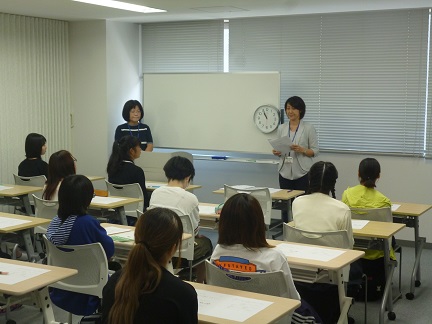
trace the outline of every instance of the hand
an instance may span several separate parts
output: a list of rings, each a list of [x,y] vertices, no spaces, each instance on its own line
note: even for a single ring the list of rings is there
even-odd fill
[[[281,152],[276,150],[272,150],[273,155],[277,156],[281,156],[282,153]]]
[[[290,147],[294,152],[301,153],[305,153],[306,149],[298,145],[294,144]]]

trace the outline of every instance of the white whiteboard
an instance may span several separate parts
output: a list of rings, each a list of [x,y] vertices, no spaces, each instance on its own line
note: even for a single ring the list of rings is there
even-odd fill
[[[276,72],[255,72],[253,73],[210,73],[144,74],[143,87],[144,85],[143,104],[145,113],[144,122],[150,126],[155,147],[185,149],[229,151],[259,153],[271,153],[271,147],[266,139],[277,137],[277,130],[269,134],[263,134],[256,127],[253,121],[253,113],[259,106],[269,104],[279,108],[280,94],[280,74]]]

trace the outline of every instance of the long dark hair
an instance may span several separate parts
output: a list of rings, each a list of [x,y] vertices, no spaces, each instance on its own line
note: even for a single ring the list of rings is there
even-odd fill
[[[266,242],[266,229],[263,212],[258,200],[249,194],[243,193],[239,193],[229,198],[225,203],[220,214],[219,227],[219,233],[218,244],[227,245],[241,244],[245,247],[251,249],[255,249],[263,247],[273,247]]]
[[[107,172],[109,176],[114,175],[118,170],[123,160],[131,160],[130,149],[140,146],[140,142],[138,138],[133,136],[128,135],[121,138],[113,143],[112,152],[108,162],[107,168]]]
[[[338,177],[338,172],[335,166],[330,162],[326,162],[320,161],[313,164],[309,172],[309,189],[308,193],[315,193],[317,192],[329,195],[330,191],[332,193],[332,197],[336,198],[335,192],[335,188],[336,180]]]
[[[64,222],[69,216],[74,215],[78,216],[85,215],[93,197],[94,191],[93,186],[91,182],[86,176],[80,175],[71,175],[64,178],[60,186],[58,194],[59,207],[58,212],[58,217]]]
[[[72,175],[76,173],[75,164],[74,162],[75,160],[71,153],[65,150],[61,150],[54,153],[50,156],[48,168],[48,176],[45,189],[42,196],[44,198],[42,199],[51,200],[56,190],[58,185],[63,179],[69,175]]]
[[[381,169],[379,163],[376,159],[372,158],[365,158],[360,162],[359,169],[359,175],[361,184],[368,188],[372,188],[376,187],[376,181],[380,176]]]
[[[143,294],[151,294],[158,286],[162,276],[162,264],[168,253],[172,250],[173,246],[180,247],[182,238],[183,230],[182,222],[176,213],[166,208],[154,208],[145,212],[139,219],[136,224],[135,231],[135,244],[130,252],[121,276],[115,288],[115,298],[114,303],[109,313],[109,324],[132,324],[134,321],[135,314],[139,306],[139,296]]]

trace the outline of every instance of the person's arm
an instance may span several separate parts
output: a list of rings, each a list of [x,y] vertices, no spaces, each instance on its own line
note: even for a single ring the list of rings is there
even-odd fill
[[[108,259],[110,259],[114,254],[114,243],[111,237],[107,235],[107,233],[105,229],[101,226],[97,220],[95,220],[94,225],[94,233],[96,240],[96,242],[99,242],[102,246]]]
[[[150,128],[147,124],[147,129],[146,138],[147,146],[145,150],[145,151],[152,152],[153,150],[153,140]]]
[[[145,211],[149,205],[149,200],[148,193],[146,188],[145,177],[144,171],[140,167],[136,167],[139,168],[136,170],[138,170],[136,178],[137,182],[140,186],[142,190],[144,198],[144,210],[142,211]]]
[[[117,127],[115,133],[115,135],[114,140],[117,141],[122,137],[121,134],[121,125],[120,125],[118,126]]]
[[[291,146],[292,150],[299,154],[303,154],[304,156],[311,157],[317,156],[319,152],[317,135],[316,132],[315,128],[310,124],[309,123],[306,130],[305,128],[305,133],[307,137],[307,147],[305,146],[297,145],[295,144]]]
[[[349,210],[347,210],[345,215],[344,218],[344,222],[342,230],[345,229],[347,230],[347,233],[350,245],[350,249],[352,249],[354,244],[354,240],[352,226],[351,215],[351,211]]]
[[[147,147],[146,147],[145,151],[150,152],[154,151],[153,150],[153,143],[147,143]]]

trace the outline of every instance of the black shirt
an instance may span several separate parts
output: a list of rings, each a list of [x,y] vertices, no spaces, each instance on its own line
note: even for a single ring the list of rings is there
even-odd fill
[[[151,324],[181,324],[193,324],[198,323],[198,307],[197,294],[194,288],[189,284],[176,277],[162,267],[162,277],[159,285],[153,293],[149,294],[144,294],[139,297],[139,306],[135,315],[134,324],[146,323]],[[121,271],[118,271],[112,275],[103,290],[102,309],[102,323],[107,324],[109,312],[114,303],[115,287],[121,275]]]
[[[144,211],[148,207],[149,203],[149,199],[145,183],[145,176],[144,172],[141,168],[137,166],[131,161],[122,161],[120,166],[116,173],[112,174],[108,174],[108,181],[113,184],[117,184],[122,185],[127,184],[138,183],[143,191],[144,199]]]
[[[45,175],[45,177],[48,177],[48,164],[40,158],[35,158],[37,159],[26,159],[21,162],[18,167],[18,175],[21,176],[26,177],[30,177],[42,175]]]

